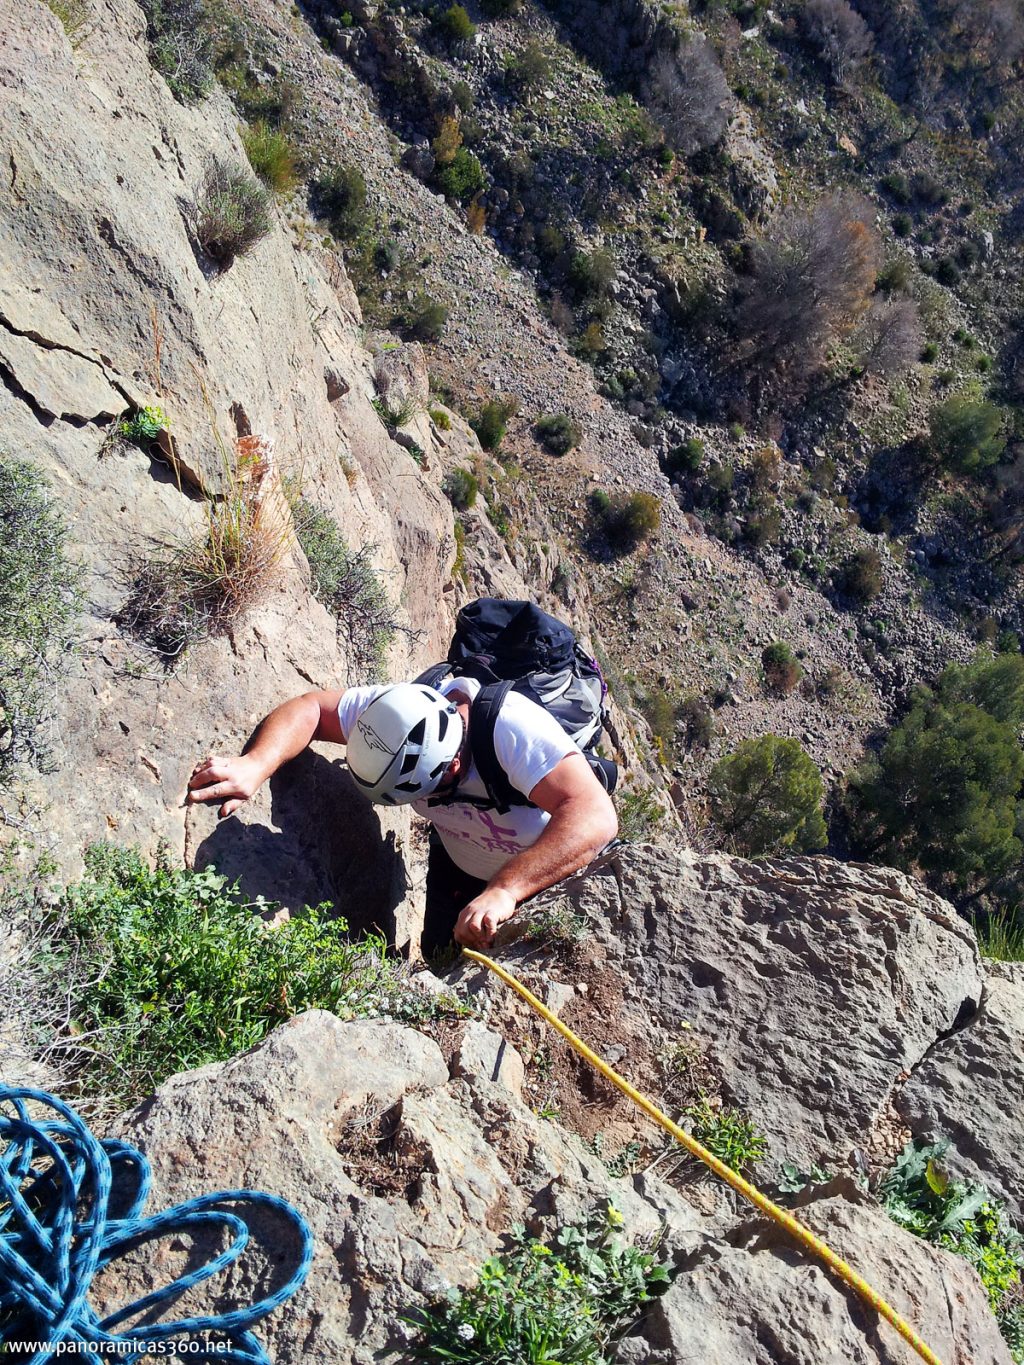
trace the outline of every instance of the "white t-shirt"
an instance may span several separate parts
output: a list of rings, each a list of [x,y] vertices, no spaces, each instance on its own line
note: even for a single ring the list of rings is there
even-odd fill
[[[535,806],[513,806],[505,815],[457,801],[450,804],[432,805],[424,800],[411,803],[414,810],[433,824],[453,862],[470,875],[488,881],[515,855],[534,845],[551,816]],[[567,756],[581,751],[546,710],[514,690],[503,704],[494,730],[495,755],[512,785],[525,796]],[[387,689],[381,686],[363,686],[345,689],[338,710],[341,733],[347,739],[363,710]],[[482,685],[475,679],[459,677],[444,680],[437,688],[444,696],[459,690],[474,701]],[[473,761],[459,782],[458,791],[470,797],[486,798],[486,789]]]

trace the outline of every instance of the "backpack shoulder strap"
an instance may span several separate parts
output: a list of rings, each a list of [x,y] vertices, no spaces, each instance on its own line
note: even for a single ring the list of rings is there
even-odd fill
[[[528,804],[523,796],[510,783],[496,756],[494,739],[496,723],[502,706],[513,686],[511,680],[482,686],[472,704],[470,715],[470,743],[474,762],[496,810],[500,813],[506,813],[512,805]]]
[[[418,675],[413,681],[436,689],[448,677],[452,675],[452,667],[449,662],[443,661],[430,666]]]

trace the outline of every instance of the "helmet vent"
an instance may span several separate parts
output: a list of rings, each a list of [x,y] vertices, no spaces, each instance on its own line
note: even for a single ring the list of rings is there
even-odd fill
[[[442,741],[447,731],[449,722],[448,713],[441,710],[438,714],[438,742]]]
[[[422,718],[417,723],[410,731],[407,738],[407,743],[417,745],[422,745],[425,738],[426,726],[426,718]]]
[[[404,776],[417,767],[418,757],[416,753],[411,752],[406,754],[401,767],[400,775]]]

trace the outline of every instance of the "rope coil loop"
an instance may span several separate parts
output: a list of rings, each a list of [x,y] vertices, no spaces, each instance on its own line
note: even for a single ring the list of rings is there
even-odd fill
[[[0,1341],[25,1340],[40,1343],[31,1359],[41,1365],[62,1354],[86,1354],[126,1361],[161,1354],[182,1354],[195,1361],[272,1363],[250,1328],[296,1293],[307,1277],[313,1254],[313,1237],[305,1220],[292,1205],[277,1196],[249,1190],[234,1190],[200,1196],[157,1214],[143,1215],[151,1184],[150,1164],[139,1150],[116,1139],[98,1140],[74,1110],[44,1090],[0,1087]],[[219,1314],[194,1316],[114,1331],[124,1321],[158,1309],[239,1261],[250,1239],[247,1224],[228,1204],[275,1211],[292,1224],[302,1242],[299,1263],[287,1282],[252,1305]],[[95,1273],[138,1244],[174,1233],[220,1230],[228,1234],[229,1245],[207,1262],[101,1319],[87,1301]],[[124,1189],[129,1206],[116,1217],[109,1216],[109,1200],[116,1175],[119,1201]],[[31,1117],[29,1104],[49,1110],[54,1117]]]

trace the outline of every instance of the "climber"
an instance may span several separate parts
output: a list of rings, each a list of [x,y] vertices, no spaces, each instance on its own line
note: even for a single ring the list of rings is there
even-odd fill
[[[283,765],[315,740],[346,744],[349,770],[358,788],[373,802],[388,806],[409,804],[432,825],[428,869],[426,918],[421,948],[427,959],[454,939],[466,947],[488,948],[499,925],[514,915],[520,903],[588,864],[617,834],[617,819],[612,802],[585,756],[546,709],[516,691],[504,698],[494,726],[494,752],[507,780],[526,803],[494,808],[468,744],[475,700],[482,684],[465,675],[442,680],[435,689],[418,682],[309,692],[281,704],[261,722],[241,756],[207,756],[194,770],[189,781],[188,802],[220,802],[219,817],[229,817]]]

